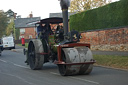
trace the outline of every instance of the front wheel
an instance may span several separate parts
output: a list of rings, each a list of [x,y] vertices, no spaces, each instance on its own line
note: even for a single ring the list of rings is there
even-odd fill
[[[62,65],[64,64],[60,65],[62,64],[58,65],[58,68],[59,72],[62,76],[66,76],[71,75],[71,71],[67,69],[70,69],[71,65]],[[68,61],[68,60],[65,55],[64,51],[62,49],[62,59],[64,62]]]
[[[91,62],[91,61],[93,58],[91,50],[87,47],[76,47],[74,48],[62,48],[61,55],[61,60],[66,63],[70,63],[68,64],[60,64],[58,65],[59,69],[59,71],[62,76],[75,75],[82,74],[80,75],[86,74],[86,75],[91,73],[91,72],[93,68],[93,64],[90,64],[86,62]],[[76,65],[72,63],[81,63],[81,64],[77,64]],[[82,64],[83,63],[85,63],[87,64]]]

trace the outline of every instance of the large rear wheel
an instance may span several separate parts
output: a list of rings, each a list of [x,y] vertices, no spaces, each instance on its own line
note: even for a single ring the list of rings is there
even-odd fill
[[[43,65],[44,61],[44,55],[39,54],[44,52],[42,42],[40,40],[36,39],[35,39],[29,42],[28,51],[28,61],[31,69],[36,70],[41,69]]]

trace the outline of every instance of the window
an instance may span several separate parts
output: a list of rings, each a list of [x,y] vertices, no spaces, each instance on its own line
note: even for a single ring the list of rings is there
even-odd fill
[[[19,40],[22,38],[24,38],[24,36],[19,36]]]
[[[25,29],[23,28],[21,29],[20,30],[20,34],[24,34],[25,33]]]
[[[36,32],[36,28],[34,28],[35,33]]]
[[[32,39],[32,35],[29,35],[29,39]]]

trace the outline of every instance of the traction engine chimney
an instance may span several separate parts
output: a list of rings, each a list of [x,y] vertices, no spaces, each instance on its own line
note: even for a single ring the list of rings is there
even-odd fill
[[[65,40],[65,35],[67,35],[68,31],[68,8],[70,5],[70,0],[60,0],[60,4],[62,11],[63,19],[64,33],[64,38]]]

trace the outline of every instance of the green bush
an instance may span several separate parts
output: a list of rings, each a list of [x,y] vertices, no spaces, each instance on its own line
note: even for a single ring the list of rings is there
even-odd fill
[[[124,26],[128,26],[128,0],[120,0],[122,1],[112,3],[104,6],[102,7],[97,8],[92,10],[85,11],[80,13],[78,13],[74,15],[70,16],[70,27],[71,31],[73,29],[80,31],[92,30],[97,29],[109,28],[116,27]]]

